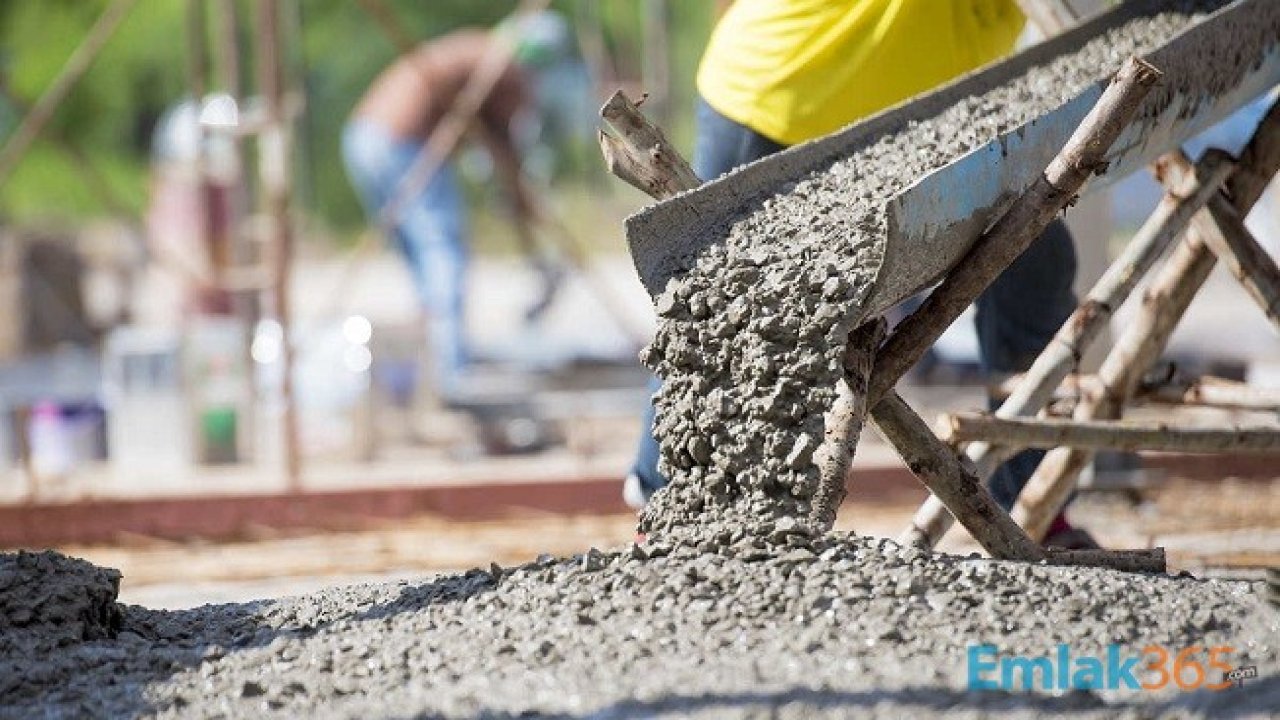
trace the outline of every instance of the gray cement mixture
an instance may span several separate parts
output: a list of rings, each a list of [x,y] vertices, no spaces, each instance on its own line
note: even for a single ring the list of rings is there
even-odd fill
[[[659,402],[665,467],[675,480],[642,519],[651,536],[643,546],[471,571],[427,582],[342,588],[290,599],[166,612],[114,604],[119,574],[53,554],[0,555],[0,717],[591,717],[884,717],[970,716],[1108,718],[1267,716],[1280,704],[1280,615],[1263,602],[1261,584],[1143,575],[947,556],[840,533],[812,534],[803,523],[816,481],[813,459],[839,368],[836,358],[875,268],[882,201],[922,173],[1067,98],[1130,55],[1152,48],[1194,19],[1172,10],[1126,26],[1012,84],[915,125],[801,183],[731,225],[725,240],[657,300],[664,321],[647,359],[667,380]],[[1223,691],[1041,690],[967,690],[968,648],[988,642],[1001,657],[1054,657],[1061,644],[1075,657],[1103,657],[1112,644],[1131,657],[1146,647],[1232,646],[1231,664],[1257,666],[1260,678]],[[830,235],[851,223],[862,231],[853,238]]]
[[[888,201],[921,177],[1064,103],[1116,71],[1128,56],[1149,54],[1226,1],[1170,2],[1162,12],[1132,20],[1089,41],[1080,51],[1059,57],[981,95],[969,97],[928,120],[913,123],[804,178],[723,226],[720,240],[711,244],[683,274],[676,275],[654,301],[660,318],[656,337],[641,358],[664,382],[656,397],[655,434],[661,446],[660,470],[670,483],[646,507],[640,527],[646,532],[696,536],[718,526],[748,527],[786,517],[808,519],[818,482],[825,425],[834,400],[846,337],[863,318],[862,308],[883,259]],[[1179,79],[1174,75],[1152,94],[1157,105]],[[1227,65],[1216,77],[1230,87],[1233,69]]]
[[[45,646],[39,652],[0,641],[0,717],[482,717],[878,717],[979,716],[1026,717],[1267,717],[1280,703],[1280,613],[1264,604],[1261,583],[1129,575],[1101,569],[1050,567],[926,553],[882,540],[835,534],[814,537],[784,525],[768,534],[709,537],[701,547],[672,543],[536,561],[519,567],[480,569],[427,582],[349,587],[290,599],[171,612],[124,606],[114,636]],[[966,691],[968,647],[992,643],[1001,656],[1052,657],[1061,643],[1076,657],[1104,655],[1116,643],[1129,658],[1151,643],[1171,647],[1231,645],[1233,666],[1256,665],[1261,678],[1227,690],[1154,693],[1134,690]],[[37,571],[20,577],[24,582],[44,582]]]
[[[81,560],[70,559],[53,552],[0,554],[0,649],[30,653],[50,652],[58,647],[85,640],[95,640],[113,636],[120,623],[120,613],[116,603],[121,576],[118,571],[100,568]]]

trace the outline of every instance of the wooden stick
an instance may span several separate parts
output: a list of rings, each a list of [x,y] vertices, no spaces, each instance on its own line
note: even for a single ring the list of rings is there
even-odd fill
[[[823,532],[830,530],[835,521],[838,509],[846,494],[846,476],[854,454],[866,416],[866,387],[873,363],[875,350],[879,345],[887,326],[884,318],[879,318],[851,332],[844,356],[845,375],[837,384],[837,396],[825,421],[824,442],[820,448],[817,462],[820,478],[809,520],[813,529]]]
[[[1151,402],[1233,409],[1265,411],[1280,411],[1280,389],[1251,387],[1247,384],[1213,377],[1204,377],[1189,381],[1173,381],[1152,385],[1140,386],[1135,396],[1139,400]]]
[[[1034,561],[1044,558],[1044,552],[1010,517],[995,501],[986,487],[952,449],[936,437],[927,425],[894,391],[877,403],[872,419],[881,433],[893,446],[912,472],[952,513],[988,553],[995,558]]]
[[[1246,383],[1213,376],[1204,376],[1190,379],[1144,379],[1137,389],[1132,400],[1143,403],[1167,405],[1268,412],[1280,410],[1280,389],[1250,386]],[[1080,399],[1086,387],[1098,387],[1099,380],[1096,375],[1068,374],[1049,398],[1049,403],[1066,403],[1073,407]],[[1015,374],[988,388],[988,392],[997,399],[1007,399],[1027,377],[1022,374]],[[995,417],[1010,417],[996,411]]]
[[[1015,417],[1035,414],[1045,406],[1058,386],[1072,369],[1077,368],[1084,354],[1110,322],[1115,310],[1125,303],[1142,277],[1146,275],[1177,237],[1183,233],[1195,215],[1220,188],[1235,164],[1224,153],[1214,153],[1202,159],[1199,171],[1180,177],[1123,251],[1059,330],[996,413],[998,417]],[[986,477],[1014,451],[1007,449],[1002,451],[983,444],[969,448],[966,453],[978,468],[980,476]]]
[[[1136,423],[1132,422],[1041,418],[1001,418],[981,413],[954,413],[941,416],[941,439],[950,443],[968,442],[981,440],[1034,448],[1051,448],[1064,446],[1135,451],[1141,450],[1192,453],[1241,452],[1280,453],[1280,427],[1252,427],[1232,426],[1227,428],[1179,427],[1165,423]]]
[[[294,366],[295,350],[291,334],[292,316],[289,284],[295,239],[291,212],[293,183],[290,168],[291,135],[284,103],[285,89],[279,0],[259,0],[257,10],[259,91],[265,102],[267,125],[259,139],[259,172],[261,176],[261,190],[270,219],[270,244],[268,249],[272,273],[271,302],[276,321],[280,324],[283,341],[280,361],[282,369],[280,392],[283,407],[284,469],[289,492],[300,492],[302,488],[302,459],[299,436],[300,424],[294,389]]]
[[[79,141],[55,126],[46,130],[47,136],[67,157],[77,168],[82,176],[83,185],[98,197],[99,201],[108,212],[121,218],[135,215],[136,211],[112,188],[106,176]],[[0,97],[20,113],[26,113],[31,109],[23,99],[17,96],[11,87],[0,81]]]
[[[1224,182],[1220,175],[1231,170],[1233,165],[1219,153],[1201,159],[1203,182],[1199,182],[1195,174],[1177,175],[1177,167],[1166,167],[1171,156],[1162,157],[1156,164],[1157,174],[1167,186],[1166,194],[1152,215],[1090,292],[1085,301],[1069,318],[1028,371],[1024,380],[999,407],[997,417],[1013,417],[1035,414],[1045,407],[1056,387],[1070,370],[1078,366],[1083,354],[1109,324],[1112,313],[1128,299],[1137,283],[1151,268],[1173,240],[1187,228],[1191,217]],[[952,525],[953,520],[943,504],[933,496],[925,500],[899,538],[902,543],[932,548]],[[981,478],[989,477],[1000,464],[1017,453],[1017,447],[977,443],[966,448],[966,453]]]
[[[901,322],[879,352],[869,390],[872,407],[877,399],[885,395],[965,309],[1036,239],[1060,211],[1067,206],[1090,176],[1105,169],[1107,151],[1134,115],[1143,98],[1161,77],[1160,70],[1133,56],[1124,63],[1100,99],[1043,174],[975,244],[966,255],[916,311]]]
[[[617,138],[599,130],[598,139],[608,168],[611,173],[654,198],[661,200],[698,186],[701,182],[688,163],[672,146],[661,129],[647,120],[644,116],[622,91],[618,89],[602,107],[599,115],[617,132]]]
[[[1216,256],[1237,279],[1262,310],[1276,329],[1280,330],[1280,270],[1271,256],[1263,249],[1244,224],[1242,217],[1224,197],[1218,196],[1208,205],[1207,212],[1195,217],[1197,229],[1203,239]]]
[[[1021,254],[1068,203],[1090,175],[1103,166],[1105,153],[1132,117],[1142,99],[1160,77],[1159,71],[1142,61],[1131,57],[1122,67],[1100,99],[1036,183],[976,243],[959,264],[912,315],[905,319],[879,352],[868,392],[873,418],[882,431],[896,419],[878,411],[878,401],[982,291]],[[951,523],[944,510],[951,505],[933,496],[919,510],[905,540],[931,547]]]
[[[1216,260],[1194,224],[1169,261],[1163,266],[1144,296],[1142,306],[1098,371],[1101,390],[1087,394],[1073,416],[1081,420],[1118,417],[1122,403],[1134,394],[1143,374],[1159,356],[1179,319],[1214,267]],[[1014,518],[1034,537],[1041,538],[1074,487],[1076,477],[1092,457],[1091,451],[1060,448],[1049,452],[1023,490],[1013,510]],[[1238,160],[1236,169],[1228,179],[1226,185],[1236,211],[1243,216],[1248,213],[1280,166],[1280,101],[1271,107]]]
[[[1165,548],[1158,547],[1149,549],[1125,550],[1066,550],[1054,548],[1047,549],[1046,563],[1053,565],[1076,566],[1092,566],[1108,568],[1126,572],[1137,572],[1163,574],[1167,571]]]
[[[27,113],[0,151],[0,187],[3,185],[26,151],[52,117],[57,108],[84,75],[134,5],[137,0],[116,0],[105,9],[54,80],[36,102],[31,111]]]

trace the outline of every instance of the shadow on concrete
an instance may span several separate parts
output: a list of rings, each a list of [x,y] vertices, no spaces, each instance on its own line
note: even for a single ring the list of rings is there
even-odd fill
[[[1271,677],[1219,692],[1208,691],[1190,692],[1153,702],[1137,699],[1109,702],[1089,691],[1074,691],[1061,696],[995,691],[968,691],[937,687],[884,690],[850,691],[795,689],[772,692],[714,693],[668,696],[650,701],[624,700],[584,714],[543,713],[484,713],[476,717],[509,719],[537,717],[552,720],[632,720],[701,714],[709,717],[736,716],[786,712],[795,717],[860,715],[859,711],[874,712],[878,716],[916,717],[921,715],[975,712],[997,716],[1007,713],[1012,717],[1073,716],[1102,717],[1133,713],[1141,717],[1153,717],[1169,713],[1179,716],[1223,718],[1266,717],[1280,705],[1280,677]],[[421,720],[437,717],[429,714],[417,716]]]

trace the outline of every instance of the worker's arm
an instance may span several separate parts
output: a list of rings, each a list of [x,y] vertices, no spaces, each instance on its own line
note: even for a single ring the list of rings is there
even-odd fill
[[[514,139],[513,123],[520,111],[528,105],[525,78],[514,66],[498,82],[478,114],[477,130],[493,161],[498,181],[508,196],[516,215],[517,222],[529,220],[535,216],[536,206],[523,178],[521,158]]]
[[[531,219],[534,215],[535,207],[523,177],[520,157],[509,127],[498,128],[482,121],[478,126],[478,133],[492,158],[497,179],[512,205],[518,221]]]

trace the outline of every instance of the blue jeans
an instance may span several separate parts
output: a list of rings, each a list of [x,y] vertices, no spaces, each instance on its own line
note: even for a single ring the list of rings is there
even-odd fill
[[[1064,224],[1057,220],[984,292],[977,302],[976,327],[984,368],[991,373],[1012,373],[1026,370],[1077,305],[1072,288],[1076,271],[1076,258],[1073,242]],[[785,147],[716,112],[705,101],[699,100],[693,168],[700,178],[711,180],[742,164],[767,156]],[[1021,452],[999,467],[988,482],[994,497],[1002,507],[1009,509],[1045,452],[1038,450]],[[651,402],[644,417],[646,432],[642,436],[632,469],[649,495],[667,482],[658,471],[659,446],[652,434],[655,412]],[[649,388],[656,393],[660,381],[654,378]]]
[[[465,239],[468,232],[465,201],[459,188],[452,165],[445,162],[414,199],[405,205],[390,239],[409,269],[417,297],[426,317],[428,346],[433,362],[433,379],[439,392],[447,396],[468,360],[464,318],[465,279],[468,257]],[[397,138],[378,125],[367,120],[355,119],[345,126],[342,138],[343,157],[349,179],[356,190],[368,216],[375,221],[382,210],[393,198],[421,148],[421,143]]]

